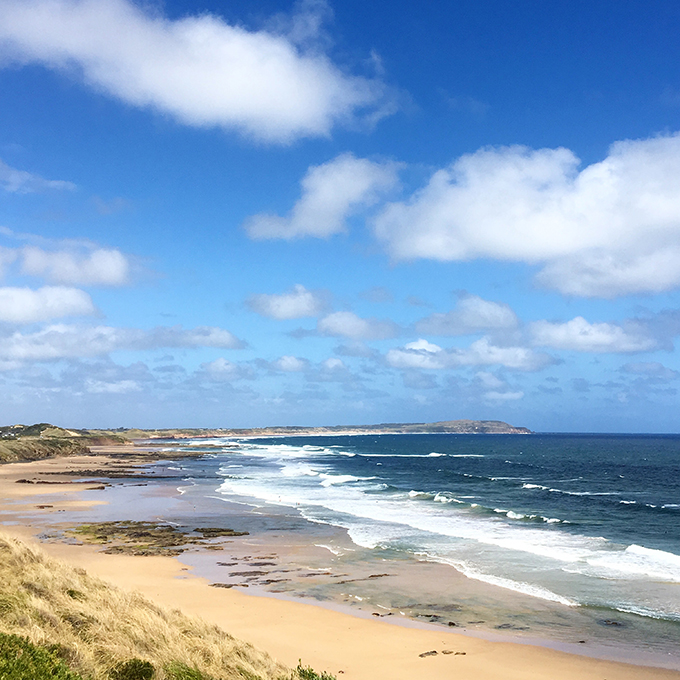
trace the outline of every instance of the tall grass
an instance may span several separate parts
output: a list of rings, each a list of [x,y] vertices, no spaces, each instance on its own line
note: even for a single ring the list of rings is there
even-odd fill
[[[138,594],[121,590],[11,538],[0,534],[0,633],[23,636],[36,645],[56,650],[68,667],[85,678],[100,680],[122,677],[125,664],[135,660],[139,668],[153,666],[153,680],[280,680],[297,677],[298,673],[278,664],[265,653],[231,636],[215,626],[173,610],[161,608]]]

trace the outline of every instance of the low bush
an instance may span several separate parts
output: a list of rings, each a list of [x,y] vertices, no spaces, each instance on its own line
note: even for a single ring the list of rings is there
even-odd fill
[[[28,639],[15,635],[0,634],[0,680],[82,680],[81,676],[70,670],[59,657],[56,651],[32,644]]]

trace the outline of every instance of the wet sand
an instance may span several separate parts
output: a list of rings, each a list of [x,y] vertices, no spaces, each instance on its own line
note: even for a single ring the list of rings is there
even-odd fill
[[[430,677],[484,680],[595,678],[618,680],[657,678],[680,678],[680,672],[605,661],[528,644],[492,641],[450,631],[444,627],[375,617],[368,611],[350,613],[289,598],[257,596],[232,588],[210,586],[219,580],[194,576],[192,572],[205,554],[224,563],[222,583],[249,583],[248,591],[268,594],[256,581],[288,578],[283,570],[276,575],[270,572],[287,568],[286,548],[297,553],[297,564],[301,555],[313,558],[325,549],[299,543],[265,542],[247,538],[243,541],[217,541],[218,553],[199,548],[175,558],[103,554],[98,546],[72,545],[59,541],[43,541],[40,546],[48,552],[124,588],[135,589],[158,602],[197,615],[262,648],[282,662],[295,667],[299,659],[320,671],[325,670],[343,678],[357,679]],[[50,535],[67,516],[70,523],[88,521],[94,513],[105,510],[109,517],[116,517],[116,508],[105,505],[123,496],[111,492],[99,475],[104,470],[118,482],[137,464],[154,461],[154,452],[131,452],[129,448],[106,447],[96,450],[94,455],[11,464],[0,467],[0,518],[5,532],[35,543],[39,534]],[[162,516],[165,503],[172,507],[173,500],[159,487],[144,502],[155,504]],[[84,482],[72,482],[83,474],[78,470],[96,472]],[[248,580],[247,572],[263,572]],[[23,478],[35,483],[16,483]],[[63,482],[46,484],[39,481]]]

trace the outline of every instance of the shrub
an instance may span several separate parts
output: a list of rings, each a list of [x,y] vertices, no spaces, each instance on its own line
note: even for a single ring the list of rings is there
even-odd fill
[[[300,680],[337,680],[335,676],[327,673],[325,671],[320,674],[316,673],[311,667],[303,667],[300,659],[298,666],[295,671],[297,675]]]
[[[0,680],[82,680],[81,676],[75,673],[68,668],[54,651],[32,644],[28,639],[15,635],[0,634]]]
[[[211,676],[206,675],[197,669],[196,668],[192,668],[181,662],[173,662],[164,668],[167,677],[171,680],[213,680]]]
[[[155,670],[153,664],[147,661],[136,658],[119,663],[110,673],[112,680],[152,680]]]

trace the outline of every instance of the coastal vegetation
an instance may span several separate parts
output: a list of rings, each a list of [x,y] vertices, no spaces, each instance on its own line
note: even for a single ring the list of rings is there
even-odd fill
[[[66,429],[54,426],[48,423],[41,423],[27,426],[23,425],[0,426],[0,462],[14,462],[36,460],[58,456],[80,455],[89,453],[89,446],[108,444],[122,444],[129,443],[127,439],[114,433],[101,434],[83,430]]]
[[[49,678],[55,680],[257,680],[331,680],[332,676],[317,673],[301,664],[294,670],[285,667],[254,647],[199,619],[160,607],[138,594],[123,591],[88,575],[84,570],[74,568],[16,540],[0,534],[0,679],[5,680],[40,680]]]

